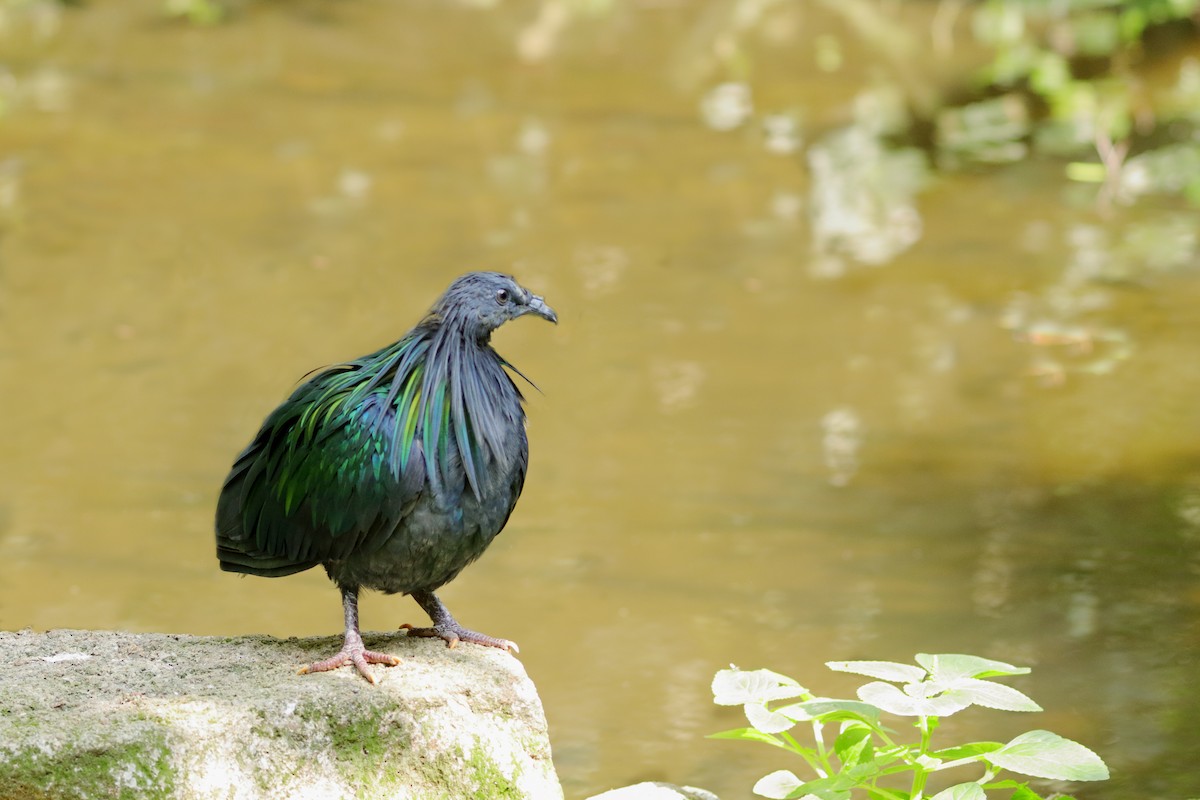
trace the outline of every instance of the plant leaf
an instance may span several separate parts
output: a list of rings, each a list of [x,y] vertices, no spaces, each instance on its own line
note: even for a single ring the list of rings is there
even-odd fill
[[[977,782],[968,782],[952,786],[933,795],[929,800],[986,800],[986,795],[982,787]]]
[[[789,749],[786,743],[771,734],[764,733],[753,728],[739,728],[706,735],[706,738],[755,741],[766,743],[782,748]]]
[[[871,745],[872,730],[864,726],[855,726],[846,729],[839,734],[834,743],[834,751],[844,766],[851,767],[874,757],[874,749]]]
[[[927,672],[913,665],[895,662],[881,661],[837,661],[825,663],[829,669],[836,671],[862,675],[888,681],[899,682],[911,682],[923,680]]]
[[[795,790],[801,786],[802,782],[795,774],[788,770],[778,770],[767,775],[757,781],[752,790],[755,794],[775,800],[784,800]]]
[[[1003,780],[990,782],[984,785],[984,790],[1012,788],[1015,791],[1010,795],[1009,800],[1043,800],[1042,796],[1032,790],[1024,783],[1013,780]],[[1075,800],[1071,796],[1055,794],[1056,800]]]
[[[943,762],[938,758],[928,754],[920,754],[914,759],[914,763],[931,772],[938,770]]]
[[[798,722],[819,719],[824,722],[844,720],[874,722],[878,721],[880,709],[868,703],[858,701],[819,698],[789,705],[774,709],[778,713],[783,714]]]
[[[714,703],[720,705],[743,705],[749,703],[764,703],[768,701],[793,698],[805,694],[807,690],[789,677],[764,669],[749,671],[733,668],[718,671],[712,682],[712,689],[714,696]]]
[[[970,655],[956,654],[932,654],[916,654],[915,660],[938,680],[951,681],[960,678],[977,678],[1006,675],[1028,674],[1031,670],[1026,667],[1019,667],[1007,663]]]
[[[850,789],[859,788],[869,780],[880,775],[888,763],[894,759],[883,758],[867,760],[855,765],[846,767],[834,777],[840,781],[836,788],[843,788]]]
[[[1003,746],[999,742],[976,742],[934,751],[930,754],[944,761],[950,761],[972,757],[992,752]]]
[[[796,722],[783,714],[769,709],[764,705],[757,703],[745,703],[744,708],[747,719],[754,728],[764,733],[771,734],[783,732],[795,726]]]
[[[1008,686],[990,681],[973,678],[961,678],[953,682],[954,690],[961,692],[974,704],[994,709],[1021,712],[1034,712],[1043,710],[1038,704],[1021,692]]]
[[[800,797],[802,792],[804,797],[815,797],[821,800],[851,800],[851,789],[858,785],[858,780],[843,774],[839,774],[806,782],[793,792],[793,796]]]
[[[891,684],[880,682],[873,682],[860,687],[857,693],[860,699],[887,712],[901,716],[948,716],[969,706],[972,702],[953,690],[934,697],[913,697]],[[920,686],[923,684],[910,684],[910,686]]]
[[[1034,730],[1021,735],[986,756],[986,760],[996,766],[1026,775],[1054,779],[1081,781],[1106,780],[1109,776],[1108,769],[1101,758],[1093,751],[1078,743],[1045,730]]]

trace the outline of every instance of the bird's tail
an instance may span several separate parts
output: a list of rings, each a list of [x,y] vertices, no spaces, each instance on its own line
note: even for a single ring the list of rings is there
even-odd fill
[[[249,466],[253,463],[248,450],[235,465],[224,485],[218,503],[215,523],[217,552],[220,568],[224,571],[267,577],[279,577],[294,574],[319,565],[319,560],[298,560],[282,555],[265,552],[255,543],[255,537],[248,535],[244,526],[243,485]]]
[[[226,571],[268,577],[280,577],[304,571],[318,565],[320,561],[297,561],[283,557],[273,556],[259,552],[249,552],[245,549],[246,541],[241,534],[240,523],[234,531],[221,527],[218,517],[217,540],[217,555],[221,570]]]

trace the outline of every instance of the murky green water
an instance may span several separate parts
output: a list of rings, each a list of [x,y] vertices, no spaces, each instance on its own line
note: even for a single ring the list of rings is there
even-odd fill
[[[9,80],[0,143],[0,628],[78,627],[219,634],[336,635],[341,623],[336,591],[318,571],[284,580],[242,579],[217,571],[210,524],[219,481],[264,414],[310,369],[368,351],[399,336],[458,272],[481,267],[511,271],[559,310],[559,328],[518,323],[497,334],[496,346],[544,390],[530,397],[532,463],[524,497],[504,536],[442,596],[465,624],[518,641],[551,720],[557,765],[571,797],[642,779],[667,779],[742,798],[762,772],[794,765],[750,746],[701,738],[740,721],[710,703],[709,679],[721,666],[772,667],[832,695],[856,684],[823,668],[825,660],[968,651],[1035,667],[1018,685],[1048,710],[1036,720],[998,712],[952,719],[948,734],[997,738],[1042,726],[1091,745],[1114,767],[1114,782],[1082,788],[1083,798],[1195,796],[1200,660],[1200,275],[1194,210],[1162,200],[1100,216],[1088,188],[1066,187],[1059,162],[944,175],[858,233],[829,232],[839,184],[821,184],[820,153],[843,175],[832,133],[851,120],[851,98],[878,78],[848,43],[842,70],[816,70],[813,41],[841,29],[814,6],[772,6],[741,43],[754,53],[752,119],[728,132],[706,124],[701,102],[724,77],[719,55],[738,6],[643,3],[614,8],[363,2],[253,3],[231,24],[206,30],[161,22],[155,1],[73,9],[28,5],[4,32]],[[421,619],[411,600],[370,595],[362,603],[366,629]],[[951,75],[970,55],[909,55],[913,72]],[[805,120],[796,138],[763,136],[762,116],[787,112]]]

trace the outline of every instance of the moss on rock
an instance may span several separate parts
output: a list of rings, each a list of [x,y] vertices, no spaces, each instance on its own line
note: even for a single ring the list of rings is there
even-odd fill
[[[34,741],[19,749],[0,748],[0,800],[38,800],[63,797],[101,797],[122,800],[155,800],[174,797],[176,783],[166,736],[161,731],[144,730],[136,741],[102,740],[55,748],[48,743]]]
[[[0,650],[13,654],[12,668],[0,673],[0,800],[46,800],[104,798],[362,798],[560,798],[540,702],[518,661],[501,651],[467,646],[449,650],[433,642],[374,636],[371,646],[403,656],[401,666],[379,670],[380,684],[372,687],[351,670],[298,677],[293,667],[311,660],[311,652],[337,649],[338,640],[280,640],[267,637],[216,638],[65,631],[39,633],[0,633]]]

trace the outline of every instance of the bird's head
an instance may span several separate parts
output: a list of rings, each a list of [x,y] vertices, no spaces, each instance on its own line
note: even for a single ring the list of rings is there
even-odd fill
[[[473,272],[462,276],[454,281],[434,306],[431,313],[447,324],[459,326],[467,333],[485,342],[492,331],[508,321],[527,314],[532,314],[557,324],[557,315],[543,300],[518,284],[511,276],[493,272]]]

